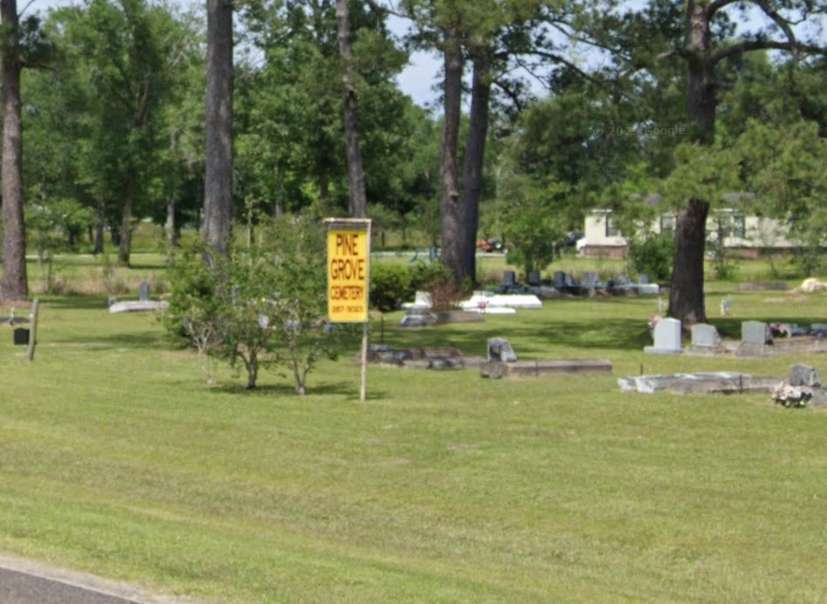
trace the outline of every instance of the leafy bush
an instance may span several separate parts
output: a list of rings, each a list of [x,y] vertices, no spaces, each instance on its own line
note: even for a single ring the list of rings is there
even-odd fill
[[[412,267],[412,284],[415,290],[426,291],[431,295],[432,306],[433,310],[450,310],[463,297],[464,291],[455,285],[448,268],[440,262],[417,262]]]
[[[443,283],[450,278],[450,271],[440,262],[424,262],[420,261],[411,265],[411,285],[414,290],[425,291],[431,291],[432,288]]]
[[[233,366],[242,364],[247,374],[247,387],[255,389],[260,369],[275,365],[286,368],[292,376],[297,394],[305,394],[307,376],[321,356],[335,358],[349,332],[340,326],[330,326],[326,320],[326,274],[323,229],[319,223],[304,218],[286,217],[261,228],[258,243],[248,248],[234,248],[228,257],[214,255],[206,262],[206,250],[198,244],[179,255],[172,270],[170,306],[164,319],[170,332],[184,335],[207,360],[210,355],[223,358]]]
[[[656,281],[668,281],[671,277],[672,265],[674,257],[674,239],[667,235],[649,237],[639,240],[633,240],[629,247],[629,263],[632,269],[639,274],[644,273]]]
[[[30,233],[30,240],[37,253],[38,263],[43,281],[43,290],[47,293],[60,293],[54,290],[53,260],[55,254],[72,249],[80,233],[85,228],[93,223],[94,217],[92,210],[83,206],[75,200],[58,198],[46,203],[34,204],[27,208],[26,223]]]
[[[410,300],[414,297],[415,289],[412,284],[413,277],[412,272],[407,266],[401,265],[376,264],[371,268],[370,285],[370,303],[372,307],[383,312],[391,311],[400,307],[403,302]]]
[[[561,223],[558,208],[563,205],[569,190],[566,185],[555,183],[543,186],[527,178],[512,177],[509,181],[506,193],[511,201],[504,214],[503,234],[509,243],[507,262],[521,267],[526,274],[542,270],[548,266],[554,258],[557,249],[564,236],[564,230]]]

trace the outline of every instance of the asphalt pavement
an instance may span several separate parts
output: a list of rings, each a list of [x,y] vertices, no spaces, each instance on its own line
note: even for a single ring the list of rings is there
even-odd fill
[[[5,604],[139,604],[138,601],[126,599],[79,587],[57,580],[45,578],[21,572],[0,568],[0,603]]]

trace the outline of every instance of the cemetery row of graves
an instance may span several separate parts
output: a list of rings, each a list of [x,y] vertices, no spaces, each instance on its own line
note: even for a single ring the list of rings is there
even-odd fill
[[[827,297],[799,280],[708,284],[708,323],[688,329],[663,316],[664,292],[638,277],[575,262],[524,280],[503,270],[488,290],[466,293],[449,312],[439,308],[439,292],[410,290],[395,310],[372,314],[367,401],[359,402],[358,341],[345,342],[337,360],[320,359],[308,378],[306,396],[295,397],[292,377],[274,366],[261,371],[256,390],[245,390],[244,368],[214,361],[209,385],[198,353],[170,339],[162,317],[176,279],[159,258],[123,275],[130,287],[118,294],[39,296],[36,356],[30,363],[7,327],[0,338],[4,369],[1,438],[0,550],[142,586],[153,593],[217,602],[354,600],[365,601],[598,601],[629,596],[657,601],[818,601],[827,590],[820,568],[824,532],[816,510],[827,494],[820,470],[827,462],[823,446],[823,389]],[[15,328],[32,328],[29,306],[15,309]]]

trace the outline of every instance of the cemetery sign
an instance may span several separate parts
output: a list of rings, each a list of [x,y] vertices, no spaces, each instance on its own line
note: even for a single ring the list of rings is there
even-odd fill
[[[325,221],[327,226],[328,303],[328,317],[331,322],[340,323],[362,323],[368,320],[370,250],[370,219],[329,219]]]
[[[360,400],[364,402],[366,398],[368,340],[369,315],[369,287],[371,219],[342,219],[330,218],[325,221],[327,232],[327,266],[328,318],[331,323],[363,323],[361,352]]]

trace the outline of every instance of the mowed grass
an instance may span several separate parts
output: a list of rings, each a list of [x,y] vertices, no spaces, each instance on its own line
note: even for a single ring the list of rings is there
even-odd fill
[[[776,408],[765,395],[684,397],[620,394],[615,378],[644,370],[649,373],[725,369],[780,376],[796,361],[812,364],[827,376],[827,356],[752,359],[643,356],[647,320],[658,311],[655,298],[549,301],[543,310],[408,333],[395,328],[399,314],[386,318],[386,341],[401,345],[455,345],[471,354],[483,354],[487,336],[507,336],[523,358],[608,358],[615,364],[614,375],[582,375],[491,382],[472,371],[440,372],[370,368],[368,403],[358,402],[358,372],[350,357],[322,364],[312,377],[309,397],[294,397],[288,379],[266,372],[256,393],[242,391],[243,380],[222,368],[218,387],[207,387],[195,355],[169,347],[158,321],[147,315],[108,315],[103,297],[45,298],[37,360],[29,366],[11,344],[11,330],[0,329],[0,550],[143,585],[159,592],[218,602],[575,602],[620,601],[819,602],[827,600],[825,505],[827,498],[827,412]],[[761,292],[733,294],[735,318],[713,321],[728,335],[737,335],[740,319],[827,321],[827,297]],[[718,286],[707,302],[713,317],[725,288]]]

